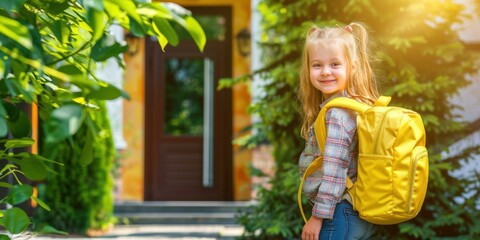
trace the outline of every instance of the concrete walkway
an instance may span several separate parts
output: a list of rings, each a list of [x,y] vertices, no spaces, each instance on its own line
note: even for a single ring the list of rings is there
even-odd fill
[[[33,236],[33,239],[45,240],[50,239],[83,239],[87,240],[94,239],[137,239],[141,240],[146,239],[156,239],[160,240],[167,239],[176,239],[195,240],[200,239],[205,240],[209,239],[232,240],[242,235],[243,231],[243,227],[238,225],[225,225],[227,226],[219,225],[119,225],[104,235],[96,237],[50,235]]]

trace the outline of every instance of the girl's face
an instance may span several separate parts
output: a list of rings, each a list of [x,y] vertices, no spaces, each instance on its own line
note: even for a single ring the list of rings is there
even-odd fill
[[[345,89],[347,85],[347,75],[346,62],[342,48],[333,40],[328,41],[320,41],[311,45],[308,49],[309,63],[310,80],[313,86],[321,92],[326,100],[333,95]]]

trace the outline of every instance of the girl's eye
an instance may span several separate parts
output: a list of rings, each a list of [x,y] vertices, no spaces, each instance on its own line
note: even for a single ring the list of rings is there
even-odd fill
[[[333,67],[337,67],[341,65],[340,63],[333,63],[332,65]]]

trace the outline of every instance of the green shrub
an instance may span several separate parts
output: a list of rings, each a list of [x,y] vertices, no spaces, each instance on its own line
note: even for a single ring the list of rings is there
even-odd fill
[[[58,229],[72,233],[86,234],[88,230],[104,230],[113,224],[113,181],[112,174],[115,156],[115,151],[109,122],[104,102],[100,102],[101,110],[90,112],[91,120],[86,119],[75,135],[68,139],[54,144],[45,144],[41,154],[63,165],[54,164],[50,166],[56,173],[48,176],[44,184],[39,186],[39,195],[41,199],[48,203],[52,210],[50,212],[39,209],[36,214],[38,222],[45,222]],[[88,145],[92,148],[91,155],[85,156],[84,149],[89,149]],[[86,125],[92,123],[93,129]]]

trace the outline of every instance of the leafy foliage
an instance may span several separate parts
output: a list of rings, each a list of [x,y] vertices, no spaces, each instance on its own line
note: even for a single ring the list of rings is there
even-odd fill
[[[0,162],[2,167],[0,171],[0,187],[9,189],[8,195],[0,199],[0,203],[16,205],[31,199],[48,211],[52,208],[33,195],[32,187],[22,181],[19,176],[23,175],[32,181],[42,181],[49,175],[53,175],[68,168],[75,172],[75,168],[52,161],[39,155],[29,153],[19,147],[31,147],[34,143],[31,134],[32,129],[29,119],[17,105],[22,104],[35,104],[38,108],[38,112],[44,135],[42,143],[48,146],[62,142],[67,144],[61,145],[67,153],[82,151],[79,160],[85,165],[95,163],[94,167],[80,169],[78,174],[85,174],[84,169],[89,169],[89,175],[109,175],[108,164],[102,167],[102,163],[110,163],[109,158],[96,162],[98,151],[111,151],[106,149],[99,150],[91,144],[101,140],[101,132],[109,131],[104,119],[97,123],[91,112],[99,109],[102,100],[109,100],[121,97],[128,98],[128,94],[94,75],[97,62],[112,58],[116,59],[119,65],[123,66],[121,55],[128,47],[122,42],[117,42],[108,30],[110,25],[117,24],[139,37],[147,35],[156,36],[163,50],[167,44],[178,45],[178,36],[170,23],[175,23],[183,27],[191,36],[201,51],[207,41],[203,30],[187,10],[173,3],[148,2],[140,0],[99,0],[87,1],[65,0],[16,0],[14,1],[0,1],[0,134],[1,141]],[[25,212],[19,208],[12,208],[5,211],[0,211],[0,224],[6,228],[10,234],[25,230],[30,222],[30,218],[24,218]],[[91,211],[105,212],[106,220],[112,210],[108,201],[97,203],[103,210],[91,207]],[[81,226],[79,229],[104,226],[101,219],[98,225]],[[43,231],[59,232],[48,226],[43,226]],[[7,176],[13,176],[15,183],[6,182]],[[107,180],[102,191],[111,186]],[[0,235],[1,239],[9,239],[8,235]],[[15,224],[10,224],[11,219],[15,219]],[[92,189],[82,189],[87,192]]]
[[[299,236],[303,224],[296,208],[295,193],[299,185],[286,183],[299,182],[296,164],[304,143],[300,136],[300,105],[296,100],[299,62],[306,32],[312,24],[319,26],[345,25],[354,21],[362,21],[370,27],[371,36],[378,41],[375,54],[381,61],[375,64],[382,94],[392,96],[392,105],[403,106],[421,113],[427,132],[427,145],[430,157],[430,179],[427,197],[422,211],[416,219],[397,225],[381,227],[380,234],[386,239],[435,239],[447,237],[479,238],[478,223],[479,212],[475,207],[475,196],[467,195],[467,191],[479,192],[478,185],[472,185],[477,179],[460,179],[449,176],[449,171],[459,167],[458,160],[466,158],[472,151],[450,159],[442,159],[440,153],[457,138],[467,134],[465,124],[455,120],[452,110],[458,107],[449,102],[449,98],[471,82],[465,77],[477,73],[474,54],[468,51],[453,26],[467,19],[463,12],[464,6],[451,0],[443,1],[424,0],[420,1],[369,0],[359,1],[314,1],[310,0],[288,1],[262,0],[258,6],[258,10],[262,16],[262,35],[259,44],[262,51],[263,69],[253,73],[262,79],[263,93],[257,97],[250,109],[250,113],[259,115],[262,120],[258,125],[258,132],[265,133],[274,148],[274,155],[278,169],[276,175],[271,181],[272,189],[262,189],[258,205],[250,212],[239,217],[246,230],[245,238],[291,238]],[[242,142],[256,142],[244,138]],[[460,203],[458,197],[464,199]]]
[[[114,147],[113,140],[105,107],[105,103],[97,102],[102,109],[88,112],[85,121],[71,138],[52,144],[45,144],[41,154],[60,163],[64,166],[56,164],[49,166],[57,173],[49,175],[39,187],[39,198],[47,202],[54,208],[50,211],[38,210],[35,218],[36,222],[45,222],[56,228],[67,232],[84,233],[91,229],[106,230],[113,222],[113,184],[112,171],[116,153]]]

